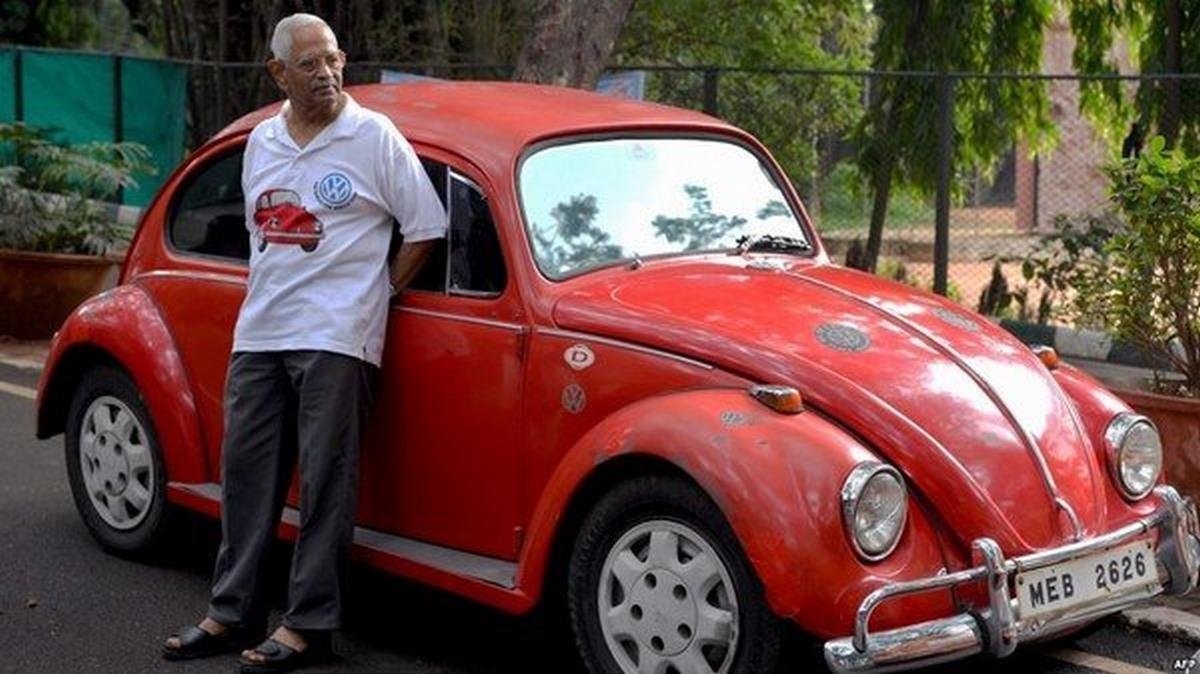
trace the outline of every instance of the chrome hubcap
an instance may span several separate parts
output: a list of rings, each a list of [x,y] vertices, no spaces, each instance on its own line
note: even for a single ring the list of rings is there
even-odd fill
[[[118,398],[103,395],[92,402],[84,414],[79,436],[79,459],[84,484],[90,502],[98,515],[110,526],[119,530],[132,529],[142,522],[149,511],[155,487],[151,456],[144,430],[131,410]]]
[[[666,520],[654,520],[637,525],[621,537],[606,557],[602,570],[598,602],[600,623],[608,647],[623,672],[643,674],[720,674],[730,670],[738,640],[738,606],[728,570],[716,552],[700,534],[682,523]]]

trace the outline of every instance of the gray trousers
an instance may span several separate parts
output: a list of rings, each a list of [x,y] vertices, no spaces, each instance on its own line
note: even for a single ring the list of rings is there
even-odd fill
[[[297,630],[325,630],[339,628],[343,601],[343,571],[352,537],[357,500],[357,476],[360,437],[372,399],[377,368],[356,358],[322,351],[235,352],[229,366],[224,405],[226,426],[222,462],[222,541],[216,562],[208,616],[225,625],[264,626],[269,610],[264,594],[264,561],[275,534],[298,458],[300,478],[299,510],[300,532],[294,548],[288,587],[288,603],[282,624]]]

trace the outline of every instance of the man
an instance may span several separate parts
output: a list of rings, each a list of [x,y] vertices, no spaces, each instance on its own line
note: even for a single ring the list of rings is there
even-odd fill
[[[277,23],[271,41],[270,73],[287,98],[279,114],[257,125],[247,142],[242,180],[252,247],[247,295],[237,321],[225,400],[222,535],[208,612],[204,620],[166,641],[163,655],[169,659],[187,659],[235,651],[255,643],[265,634],[267,612],[260,580],[266,551],[273,539],[298,454],[300,479],[300,531],[292,558],[286,614],[270,638],[241,654],[242,671],[287,671],[322,659],[329,655],[329,633],[340,625],[343,594],[340,569],[351,541],[356,505],[358,445],[382,352],[389,295],[408,283],[446,227],[445,212],[414,151],[385,116],[363,108],[341,90],[344,56],[331,29],[317,16],[296,13]],[[405,240],[389,269],[387,258],[393,218],[399,222]]]

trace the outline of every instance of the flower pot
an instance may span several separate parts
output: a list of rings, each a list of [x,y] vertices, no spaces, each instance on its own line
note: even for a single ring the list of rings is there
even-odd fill
[[[1200,400],[1162,395],[1138,391],[1116,390],[1117,395],[1138,412],[1150,418],[1158,428],[1163,442],[1164,456],[1164,470],[1167,480],[1184,494],[1200,501]]]
[[[112,286],[118,275],[121,262],[120,258],[65,254],[36,253],[20,251],[0,250],[0,333],[21,339],[41,339],[50,337],[60,327],[67,316],[84,300]]]

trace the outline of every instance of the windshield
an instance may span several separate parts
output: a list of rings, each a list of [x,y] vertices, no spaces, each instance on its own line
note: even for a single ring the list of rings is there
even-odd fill
[[[697,138],[637,138],[595,140],[548,147],[528,157],[520,169],[520,192],[537,264],[545,275],[556,280],[596,266],[645,256],[736,248],[741,237],[769,235],[805,240],[805,235],[783,193],[760,160],[748,150],[732,142]]]

